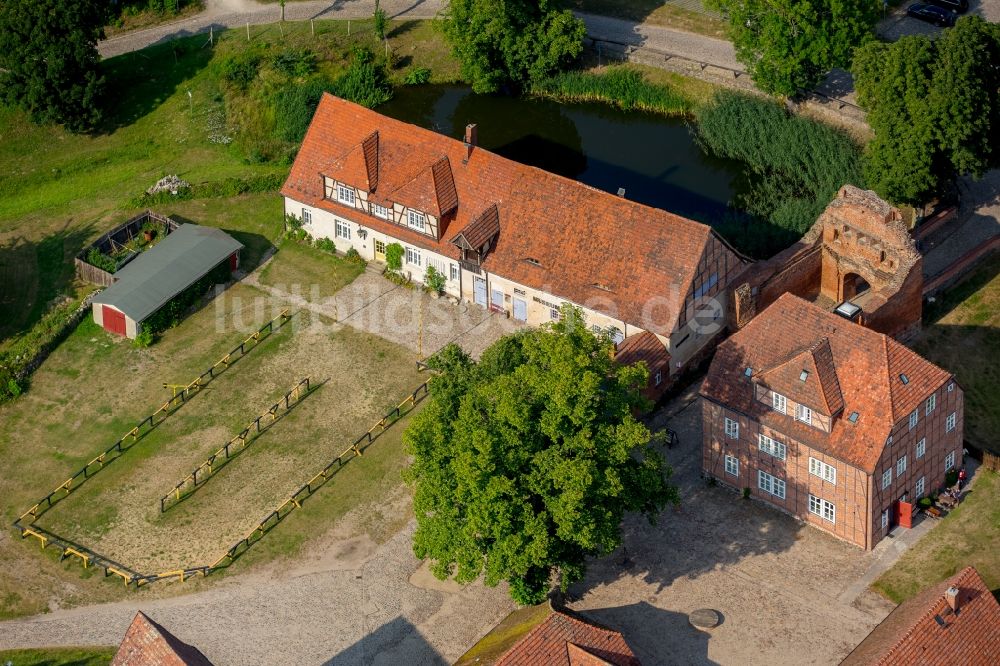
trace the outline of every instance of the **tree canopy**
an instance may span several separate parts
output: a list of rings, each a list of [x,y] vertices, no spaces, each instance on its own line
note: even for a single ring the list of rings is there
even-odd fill
[[[611,553],[621,542],[620,524],[626,511],[641,511],[652,520],[666,504],[677,500],[676,489],[667,483],[670,471],[654,447],[655,436],[633,416],[633,410],[646,404],[638,390],[646,385],[649,373],[644,366],[621,366],[612,360],[613,343],[586,330],[580,312],[566,305],[561,321],[503,338],[486,350],[478,364],[456,346],[451,344],[428,361],[439,373],[431,380],[429,404],[415,417],[403,438],[414,459],[406,477],[415,486],[414,507],[418,523],[413,550],[420,559],[430,558],[434,575],[468,583],[484,573],[488,586],[507,579],[513,598],[523,604],[541,602],[556,577],[563,587],[583,577],[586,556]]]
[[[859,49],[852,69],[860,103],[868,112],[868,122],[875,136],[867,148],[865,169],[869,184],[882,196],[894,202],[919,203],[940,192],[957,173],[980,175],[1000,162],[1000,72],[995,64],[1000,61],[1000,27],[975,16],[967,16],[936,40],[921,36],[909,36],[889,44],[872,42]]]
[[[462,75],[478,93],[494,92],[505,86],[524,87],[530,82],[544,79],[567,67],[582,51],[582,41],[586,33],[584,24],[567,9],[560,9],[558,0],[507,0],[503,3],[492,0],[451,0],[444,16],[443,28],[444,33],[461,65]]]
[[[29,2],[0,2],[0,92],[7,102],[22,107],[37,123],[53,122],[65,124],[67,128],[76,131],[92,128],[101,118],[101,97],[104,81],[100,71],[97,42],[102,36],[110,5],[104,0],[33,0]]]
[[[802,89],[809,90],[815,88],[833,67],[848,67],[854,48],[872,37],[872,30],[880,14],[879,4],[870,0],[708,0],[707,4],[729,16],[728,34],[736,50],[737,59],[745,66],[758,87],[769,93],[792,96]]]

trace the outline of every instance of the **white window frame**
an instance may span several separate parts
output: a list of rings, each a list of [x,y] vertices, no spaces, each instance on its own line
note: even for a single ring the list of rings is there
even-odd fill
[[[737,457],[726,454],[724,464],[726,473],[733,476],[739,476],[739,461]]]
[[[918,459],[922,458],[925,454],[926,450],[926,437],[919,439],[916,446],[916,453],[915,457]]]
[[[420,250],[407,246],[405,249],[405,260],[406,264],[421,267],[422,265],[422,258]]]
[[[909,416],[909,420],[908,424],[910,430],[914,429],[917,426],[919,418],[919,409],[914,409]]]
[[[655,374],[655,386],[660,386],[662,383],[662,371],[658,370],[657,370]]]
[[[945,432],[950,432],[955,429],[957,420],[955,412],[951,412],[946,418],[945,427]]]
[[[772,408],[777,411],[783,414],[787,414],[787,400],[785,396],[779,393],[772,391]]]
[[[407,215],[407,225],[411,228],[423,232],[425,231],[426,223],[426,216],[422,213],[412,210],[408,210]]]
[[[897,460],[896,467],[896,474],[897,478],[901,477],[905,472],[907,468],[908,461],[906,455],[904,455]]]
[[[811,457],[809,459],[809,473],[833,484],[836,485],[836,468],[815,458]]]
[[[795,419],[811,426],[812,413],[811,409],[801,404],[796,404],[796,412]]]
[[[312,222],[312,212],[310,209],[303,207],[301,210],[301,214],[302,224],[305,226],[311,226]]]
[[[350,224],[339,219],[335,219],[335,237],[347,240],[351,240],[351,229]]]
[[[944,463],[945,465],[945,472],[949,471],[955,467],[955,451],[951,451],[946,455]]]
[[[833,503],[810,494],[808,508],[809,512],[821,518],[834,524],[836,523],[836,507]]]
[[[724,423],[725,435],[730,439],[739,439],[739,421],[726,417]]]
[[[893,471],[891,467],[883,471],[882,480],[882,484],[881,486],[883,490],[888,488],[892,482],[892,477]]]
[[[337,199],[340,203],[354,207],[356,203],[356,195],[354,189],[338,183],[337,188]]]
[[[786,482],[776,477],[761,470],[758,470],[758,487],[765,492],[781,499],[784,500],[786,496]]]
[[[460,275],[459,270],[459,266],[453,263],[449,263],[449,277],[450,281],[458,281]]]
[[[925,477],[921,476],[917,481],[915,485],[915,494],[918,499],[923,497],[925,489]]]
[[[888,529],[889,519],[889,509],[885,509],[881,515],[881,529]]]
[[[927,399],[925,403],[925,415],[929,415],[936,407],[936,394],[931,394]]]
[[[784,443],[774,440],[760,432],[758,447],[760,451],[780,460],[786,460],[787,456],[787,447]]]
[[[384,219],[390,219],[390,210],[386,207],[376,203],[372,203],[372,214],[377,217]]]

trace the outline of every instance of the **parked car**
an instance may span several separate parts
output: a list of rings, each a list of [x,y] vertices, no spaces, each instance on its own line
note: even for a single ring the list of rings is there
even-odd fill
[[[911,5],[907,9],[907,15],[914,18],[942,27],[950,27],[954,25],[955,21],[955,13],[934,5],[916,3]]]
[[[969,4],[968,0],[930,0],[931,4],[950,11],[956,14],[962,14],[969,10]]]

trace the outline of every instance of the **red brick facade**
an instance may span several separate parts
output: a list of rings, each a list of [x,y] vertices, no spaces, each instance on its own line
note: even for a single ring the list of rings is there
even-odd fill
[[[706,474],[739,490],[749,488],[751,495],[861,548],[872,549],[899,520],[900,500],[911,504],[943,486],[947,463],[956,468],[962,461],[963,394],[953,377],[895,341],[789,294],[784,296],[720,346],[703,387],[703,469]]]

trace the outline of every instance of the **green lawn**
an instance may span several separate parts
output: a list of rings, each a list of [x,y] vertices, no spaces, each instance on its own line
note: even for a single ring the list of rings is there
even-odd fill
[[[1000,255],[995,255],[961,283],[944,293],[925,313],[924,332],[916,350],[932,361],[954,372],[965,392],[965,438],[975,445],[997,448],[995,433],[1000,426],[1000,356],[996,352],[1000,347]],[[974,565],[992,590],[1000,590],[1000,474],[980,469],[966,500],[902,557],[896,565],[877,580],[872,587],[894,601],[899,602],[912,596],[925,587],[947,578],[968,565]]]
[[[13,666],[106,666],[110,664],[117,650],[113,647],[102,647],[98,648],[48,648],[0,651],[0,666],[9,663]]]

